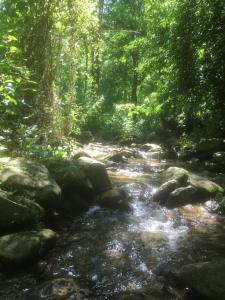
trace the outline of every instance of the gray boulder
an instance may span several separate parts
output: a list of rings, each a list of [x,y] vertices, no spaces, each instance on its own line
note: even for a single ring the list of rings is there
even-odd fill
[[[61,189],[57,184],[54,179],[51,178],[49,173],[46,167],[40,163],[22,158],[18,158],[10,161],[7,166],[3,168],[0,172],[0,183],[2,188],[7,191],[11,191],[16,193],[16,195],[21,195],[33,199],[42,206],[47,209],[52,208],[58,208],[61,203]]]
[[[8,264],[17,266],[20,265],[28,265],[28,263],[36,261],[42,257],[55,243],[56,238],[56,234],[52,230],[48,229],[44,229],[40,231],[29,231],[14,233],[0,237],[0,262],[4,264]]]

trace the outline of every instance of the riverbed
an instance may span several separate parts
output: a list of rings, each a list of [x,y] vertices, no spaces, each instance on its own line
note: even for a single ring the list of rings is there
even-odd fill
[[[160,185],[162,172],[169,166],[178,164],[178,161],[169,161],[159,158],[151,158],[148,152],[137,149],[139,153],[137,158],[132,157],[122,162],[109,164],[107,169],[114,186],[123,189],[129,197],[132,210],[128,212],[115,211],[104,209],[94,204],[81,216],[69,216],[63,217],[56,215],[49,223],[50,227],[58,233],[58,240],[55,248],[39,264],[21,272],[4,274],[0,275],[0,300],[55,299],[142,299],[170,300],[177,299],[192,299],[187,289],[179,289],[169,282],[158,271],[165,266],[175,266],[195,262],[201,262],[215,259],[224,258],[225,248],[225,222],[223,217],[219,216],[211,211],[212,201],[197,205],[187,205],[183,207],[170,210],[163,207],[152,200],[152,195]],[[94,144],[86,147],[87,151],[95,157],[100,159],[115,146],[109,145]]]

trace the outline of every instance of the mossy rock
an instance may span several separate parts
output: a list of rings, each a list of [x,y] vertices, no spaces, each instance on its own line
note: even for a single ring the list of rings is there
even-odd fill
[[[175,180],[180,184],[178,185],[183,186],[187,185],[187,184],[189,177],[189,172],[186,170],[182,168],[176,167],[171,167],[166,170],[164,175],[166,180]]]
[[[0,172],[0,184],[3,189],[7,191],[13,192],[17,195],[24,196],[34,200],[43,207],[47,209],[55,208],[59,208],[61,204],[61,190],[53,178],[51,178],[49,173],[46,167],[40,163],[22,158],[16,158],[18,159],[11,160],[6,167],[3,168]]]

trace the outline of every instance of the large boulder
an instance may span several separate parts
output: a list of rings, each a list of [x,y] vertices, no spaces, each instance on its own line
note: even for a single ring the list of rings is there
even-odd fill
[[[22,265],[29,266],[29,263],[36,261],[42,257],[54,244],[56,239],[56,234],[52,230],[48,229],[44,229],[40,231],[29,231],[14,233],[0,237],[0,262],[3,264],[8,264],[14,266]]]
[[[7,230],[19,225],[30,224],[35,224],[39,222],[43,216],[44,212],[43,208],[33,201],[23,197],[15,196],[13,198],[5,192],[1,190],[0,191],[0,232]]]
[[[190,183],[196,190],[198,194],[198,196],[204,200],[205,200],[208,198],[216,196],[216,194],[225,192],[224,191],[223,188],[214,182],[206,179],[200,178],[194,176],[190,176]]]
[[[186,170],[182,168],[176,167],[169,167],[165,172],[165,179],[168,180],[176,180],[179,184],[180,186],[184,186],[186,185],[189,178],[189,172]]]
[[[96,195],[100,194],[112,188],[112,185],[106,170],[105,164],[94,159],[93,159],[86,157],[81,157],[77,160],[79,165],[83,170],[90,182],[93,188]]]
[[[10,161],[7,166],[3,168],[0,172],[0,183],[2,188],[7,191],[11,191],[19,195],[25,196],[36,201],[40,205],[47,209],[52,208],[56,208],[60,207],[61,203],[61,189],[57,184],[54,179],[51,178],[49,173],[46,167],[40,163],[22,158],[18,158]]]
[[[189,185],[190,186],[182,187],[178,188],[171,192],[168,198],[166,205],[169,208],[174,208],[186,205],[187,204],[193,203],[197,201],[196,197],[197,193],[197,191],[193,186]]]
[[[101,194],[98,198],[98,202],[101,206],[106,208],[113,209],[127,210],[127,211],[131,210],[131,207],[129,206],[128,197],[126,193],[123,190],[119,189],[111,189]]]
[[[54,159],[45,162],[45,163],[53,177],[62,190],[63,204],[62,209],[67,212],[74,214],[78,214],[81,212],[86,210],[90,205],[90,201],[94,196],[94,189],[92,184],[85,172],[83,167],[78,164],[77,160]]]
[[[193,293],[195,293],[202,299],[221,300],[225,298],[225,261],[223,258],[222,260],[209,262],[205,262],[189,264],[177,269],[171,271],[171,274],[177,278],[180,281],[187,287],[191,289]]]

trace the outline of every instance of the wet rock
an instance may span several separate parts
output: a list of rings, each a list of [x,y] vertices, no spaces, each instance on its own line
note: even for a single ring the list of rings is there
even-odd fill
[[[150,243],[157,243],[159,245],[163,243],[166,243],[168,239],[165,233],[160,231],[151,232],[147,232],[147,231],[145,232],[139,232],[141,233],[137,235],[137,239],[138,238],[146,245]]]
[[[11,234],[0,237],[0,261],[4,264],[8,264],[17,266],[20,265],[29,266],[28,263],[31,262],[36,261],[42,257],[54,244],[56,239],[56,234],[52,230],[48,229],[44,229],[40,231],[28,231],[16,233]]]
[[[46,167],[40,163],[22,158],[18,158],[10,161],[8,165],[0,171],[0,180],[1,186],[4,190],[16,192],[17,195],[22,195],[34,200],[42,206],[47,209],[52,208],[58,208],[61,203],[61,189],[57,184],[54,179],[51,178],[49,173]]]
[[[179,187],[179,183],[175,179],[171,179],[173,180],[170,180],[161,185],[154,195],[153,196],[153,200],[157,202],[162,205],[166,205],[167,202],[170,194],[178,187]]]
[[[159,160],[163,158],[164,157],[164,153],[161,151],[152,151],[154,152],[149,152],[150,156],[148,157],[151,159],[158,159]]]
[[[86,157],[80,157],[78,160],[78,164],[81,166],[85,173],[87,177],[91,183],[96,194],[99,194],[108,190],[112,188],[111,182],[107,173],[106,168],[104,164],[96,160]]]
[[[122,163],[126,162],[126,158],[123,156],[121,152],[115,152],[111,154],[110,154],[105,157],[105,159],[116,163]]]
[[[222,260],[209,262],[195,263],[187,265],[175,270],[171,271],[172,275],[182,282],[187,287],[191,288],[193,292],[200,296],[204,299],[219,300],[224,299],[225,291],[225,284],[224,286],[225,278],[225,259]]]
[[[153,187],[150,185],[143,183],[127,183],[129,184],[124,184],[121,188],[126,194],[129,198],[129,199],[133,199],[142,201],[149,200],[152,196]]]
[[[98,202],[102,207],[105,207],[111,209],[129,210],[131,209],[129,205],[128,198],[126,194],[123,190],[119,189],[112,189],[105,192],[99,197]]]
[[[5,192],[0,189],[0,231],[4,231],[12,228],[19,225],[28,224],[34,224],[40,221],[44,214],[43,208],[33,201],[23,197],[19,197],[19,196],[11,198],[12,197]]]
[[[79,299],[79,300],[83,299],[81,296],[82,291],[80,289],[77,283],[71,278],[60,278],[44,283],[40,289],[38,299],[56,300],[63,299]],[[71,296],[72,298],[69,297]]]
[[[91,158],[91,156],[86,152],[82,149],[79,149],[75,151],[72,156],[73,159],[79,159],[81,157],[87,157]]]
[[[166,170],[165,175],[166,180],[173,180],[173,179],[177,181],[181,187],[186,185],[189,178],[189,172],[186,170],[182,168],[175,167],[171,167]]]
[[[189,185],[190,186],[182,187],[176,189],[170,193],[166,206],[169,208],[174,208],[186,205],[187,204],[193,203],[198,200],[200,200],[197,196],[197,191],[193,186]]]
[[[141,150],[148,151],[153,151],[151,152],[158,151],[156,152],[162,151],[162,147],[160,145],[149,143],[147,143],[141,146]]]

